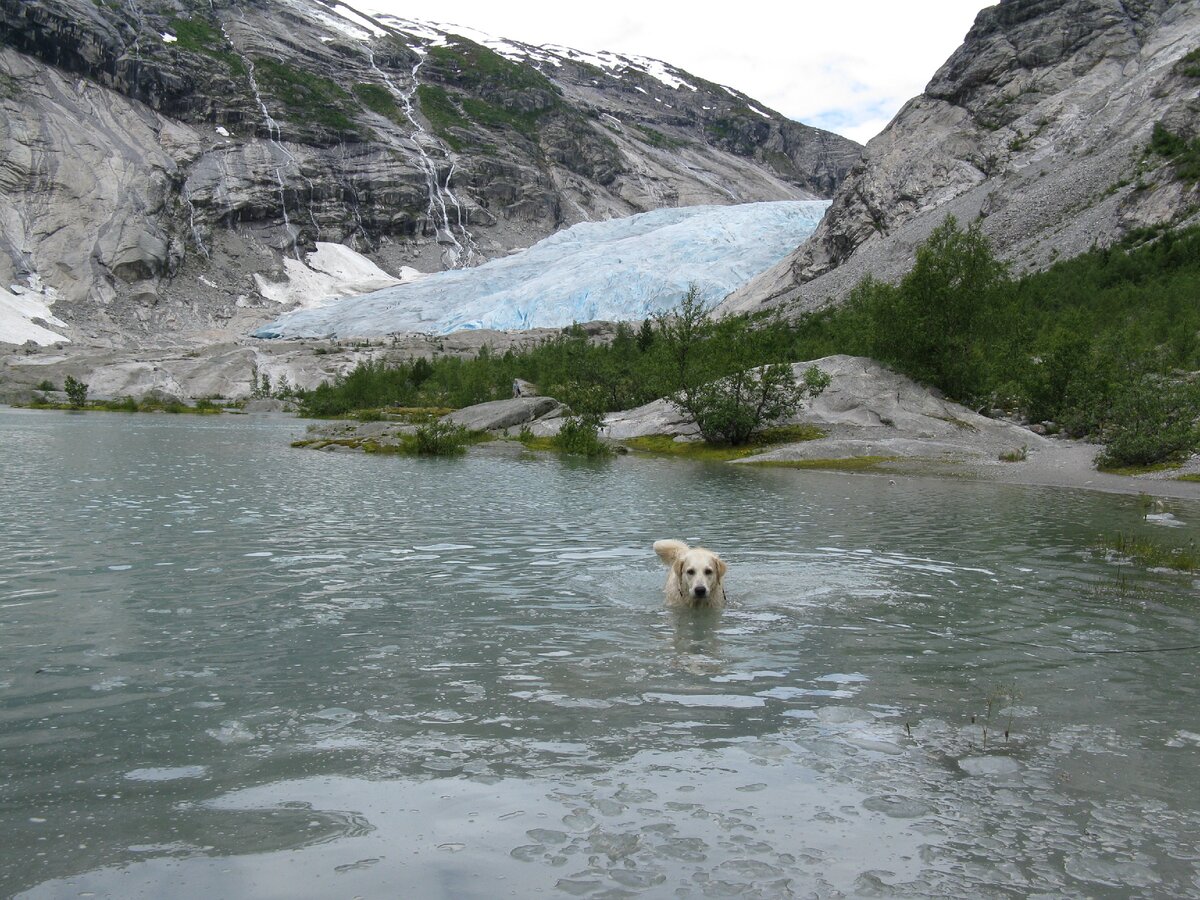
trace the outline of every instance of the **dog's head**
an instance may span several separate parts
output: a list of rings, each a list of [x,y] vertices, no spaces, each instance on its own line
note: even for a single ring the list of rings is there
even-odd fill
[[[697,605],[708,602],[719,594],[721,587],[721,580],[727,568],[726,564],[713,552],[698,547],[688,549],[674,560],[673,566],[681,594]]]

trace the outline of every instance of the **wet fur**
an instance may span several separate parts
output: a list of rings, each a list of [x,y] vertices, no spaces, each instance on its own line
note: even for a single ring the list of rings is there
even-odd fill
[[[676,540],[661,540],[654,543],[653,548],[656,553],[669,568],[668,578],[664,591],[667,604],[671,606],[720,608],[725,602],[723,579],[728,567],[715,553],[701,547],[689,547],[686,543]]]

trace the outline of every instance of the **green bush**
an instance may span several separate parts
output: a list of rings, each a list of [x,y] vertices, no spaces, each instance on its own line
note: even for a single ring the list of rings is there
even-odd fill
[[[54,383],[47,379],[44,379],[35,386],[37,390],[49,392],[58,390]]]
[[[561,452],[593,458],[613,455],[613,449],[599,437],[600,417],[593,415],[578,415],[565,418],[559,432],[552,438],[552,445]],[[530,443],[523,430],[520,437],[525,444]]]
[[[66,392],[70,406],[77,409],[82,408],[86,405],[88,389],[88,385],[69,375],[65,378],[63,390]]]
[[[1111,412],[1110,425],[1104,430],[1105,450],[1096,462],[1103,467],[1144,466],[1185,458],[1200,442],[1196,419],[1200,411],[1200,389],[1195,385],[1182,382],[1171,382],[1160,375],[1148,374],[1132,382],[1116,396]]]
[[[451,456],[464,454],[471,439],[471,433],[464,427],[441,421],[436,421],[419,427],[415,433],[415,450],[418,455]]]
[[[778,422],[793,413],[800,405],[806,393],[805,387],[796,383],[790,365],[774,364],[753,370],[748,369],[708,382],[693,389],[689,395],[677,394],[673,402],[693,417],[704,439],[712,443],[724,443],[736,446],[748,443],[753,434],[761,428]]]

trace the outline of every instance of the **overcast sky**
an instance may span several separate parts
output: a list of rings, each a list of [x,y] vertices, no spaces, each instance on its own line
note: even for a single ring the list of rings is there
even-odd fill
[[[476,0],[348,0],[352,7],[434,22],[468,26],[491,34],[535,44],[554,43],[588,51],[608,51],[654,57],[704,78],[736,88],[788,117],[840,133],[863,143],[882,129],[905,101],[921,92],[937,69],[962,40],[979,10],[991,4],[977,0],[788,0],[778,3],[654,2],[650,0],[609,0],[589,3]]]

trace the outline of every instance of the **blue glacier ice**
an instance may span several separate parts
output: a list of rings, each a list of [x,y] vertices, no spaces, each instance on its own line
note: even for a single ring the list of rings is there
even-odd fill
[[[812,232],[827,207],[828,201],[785,201],[722,206],[702,206],[661,209],[620,219],[578,224],[557,233],[527,249],[473,268],[435,273],[419,281],[288,313],[252,333],[259,338],[318,337],[369,337],[401,332],[444,333],[471,328],[516,329],[563,326],[594,320],[638,320],[676,305],[694,282],[705,302],[714,303],[787,255]]]

